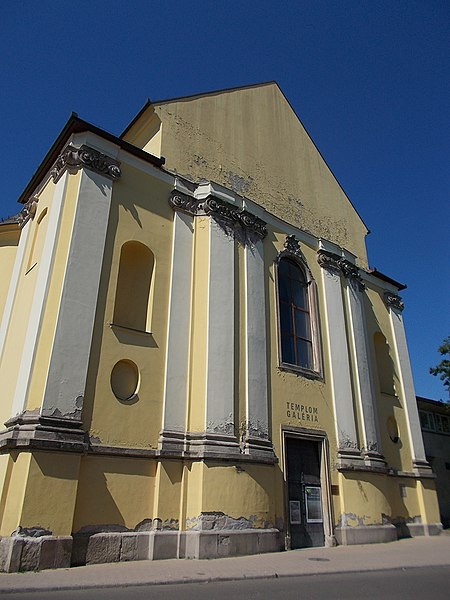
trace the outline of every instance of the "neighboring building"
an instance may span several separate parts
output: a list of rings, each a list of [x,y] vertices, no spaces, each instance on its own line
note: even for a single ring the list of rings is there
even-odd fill
[[[417,401],[422,432],[427,460],[436,476],[436,486],[441,518],[444,527],[450,527],[450,404],[421,397],[417,397]]]
[[[0,375],[1,388],[0,481],[0,560],[5,571],[143,558],[214,557],[312,546],[389,541],[400,535],[437,534],[441,528],[434,477],[426,462],[402,318],[401,284],[368,267],[365,245],[366,227],[276,84],[271,83],[146,104],[119,139],[72,115],[22,195],[23,211],[0,227],[0,261],[10,283],[1,282]]]

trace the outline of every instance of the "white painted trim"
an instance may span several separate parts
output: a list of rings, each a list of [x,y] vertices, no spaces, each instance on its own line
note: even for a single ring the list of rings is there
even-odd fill
[[[369,449],[372,443],[376,443],[378,452],[381,453],[381,443],[378,428],[376,413],[376,396],[369,356],[368,338],[363,301],[363,292],[357,288],[358,284],[347,279],[345,283],[345,292],[347,307],[350,346],[354,368],[355,388],[355,394],[359,407],[362,420],[361,426],[363,434],[364,448]]]
[[[123,149],[118,145],[101,137],[89,131],[72,135],[68,142],[78,147],[85,144],[121,162],[121,164],[126,164],[175,187],[175,175],[168,172],[134,155]]]
[[[412,457],[413,461],[426,461],[426,458],[421,429],[411,367],[409,357],[405,332],[401,312],[391,307],[388,307],[393,336],[394,346],[394,354],[397,367],[401,391],[401,397],[405,411]]]
[[[0,328],[0,364],[2,357],[6,338],[8,331],[13,306],[16,296],[19,278],[22,268],[30,230],[32,221],[30,219],[24,226],[21,231],[13,269],[11,276]]]
[[[209,181],[209,182],[198,184],[196,188],[194,193],[194,197],[199,200],[207,198],[209,195],[213,195],[233,205],[240,207],[242,206],[243,198],[231,190],[214,182]]]
[[[396,286],[378,278],[371,274],[361,269],[359,270],[362,280],[366,285],[369,284],[369,286],[377,291],[389,291],[398,294],[400,289]]]
[[[206,389],[206,431],[231,434],[234,429],[234,239],[225,234],[221,228],[210,217],[209,222],[210,243],[209,264],[207,346]]]
[[[109,216],[112,191],[112,182],[107,178],[84,168],[81,173],[77,205],[56,328],[41,413],[50,416],[54,414],[78,418],[84,397],[101,272]]]
[[[82,146],[83,144],[93,148],[106,155],[112,158],[117,159],[120,151],[120,147],[112,142],[90,131],[84,131],[86,132],[72,134],[68,142],[78,148]]]
[[[354,450],[358,447],[355,420],[348,349],[340,275],[322,267],[323,288],[325,312],[325,330],[328,337],[328,361],[330,373],[330,381],[334,407],[336,431],[339,448]]]
[[[41,258],[38,267],[38,274],[30,312],[28,319],[27,331],[21,359],[13,402],[11,417],[23,411],[25,405],[34,362],[37,342],[41,327],[46,299],[50,282],[50,275],[54,259],[63,205],[66,191],[68,176],[67,171],[58,181],[55,186],[51,208],[48,218],[47,231]]]
[[[121,148],[117,158],[122,164],[126,164],[168,184],[173,187],[175,187],[175,175],[152,164],[129,153]]]
[[[186,414],[188,390],[188,371],[189,361],[192,273],[193,235],[193,218],[178,211],[174,213],[172,255],[171,284],[169,301],[165,382],[163,416],[163,429],[174,431],[184,431],[186,426]]]
[[[262,241],[258,241],[254,246],[246,246],[244,250],[245,258],[245,304],[246,326],[245,353],[246,377],[246,409],[247,429],[250,425],[249,435],[252,429],[256,429],[262,437],[268,437],[269,426],[268,419],[268,393],[267,370],[266,324],[265,280],[264,267],[264,247]]]
[[[244,197],[243,202],[243,208],[247,210],[259,218],[265,221],[265,222],[276,230],[280,231],[284,235],[294,235],[296,239],[313,249],[317,251],[319,248],[319,238],[316,237],[306,232],[291,225],[285,221],[273,215],[254,202]]]

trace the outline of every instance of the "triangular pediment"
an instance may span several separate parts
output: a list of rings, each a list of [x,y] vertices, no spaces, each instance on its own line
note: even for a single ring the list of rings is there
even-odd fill
[[[166,168],[195,181],[206,179],[219,183],[254,201],[276,216],[301,229],[335,243],[356,255],[362,263],[366,263],[365,238],[367,229],[337,180],[277,84],[270,82],[262,84],[148,103],[124,132],[126,140],[158,156],[165,156]]]

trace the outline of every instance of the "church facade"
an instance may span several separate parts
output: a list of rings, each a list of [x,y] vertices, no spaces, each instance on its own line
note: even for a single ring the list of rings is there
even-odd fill
[[[384,542],[403,536],[439,534],[441,527],[433,475],[425,456],[403,323],[402,284],[368,266],[365,245],[367,229],[277,85],[271,83],[146,104],[119,138],[72,115],[20,198],[21,213],[0,223],[0,304],[0,420],[0,568],[10,571],[127,560],[170,558],[207,558],[324,545]]]

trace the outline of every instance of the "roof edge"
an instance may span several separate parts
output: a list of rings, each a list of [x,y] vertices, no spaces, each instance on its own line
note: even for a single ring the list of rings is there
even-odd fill
[[[377,278],[390,284],[398,288],[399,292],[407,288],[407,285],[399,282],[395,280],[374,268],[368,270],[369,273]]]
[[[77,113],[72,112],[68,120],[38,167],[32,176],[29,182],[19,197],[18,202],[24,204],[28,201],[29,197],[36,188],[40,181],[50,169],[56,160],[61,147],[72,134],[89,131],[117,145],[122,149],[158,167],[162,167],[165,161],[163,157],[159,158],[140,149],[112,134],[78,117]]]
[[[225,92],[230,92],[264,86],[271,85],[276,85],[279,89],[281,93],[282,91],[278,83],[274,80],[232,87],[210,90],[210,91],[163,99],[152,101],[148,98],[146,102],[129,124],[128,124],[120,135],[122,137],[127,134],[132,127],[146,111],[151,106],[193,99]]]

